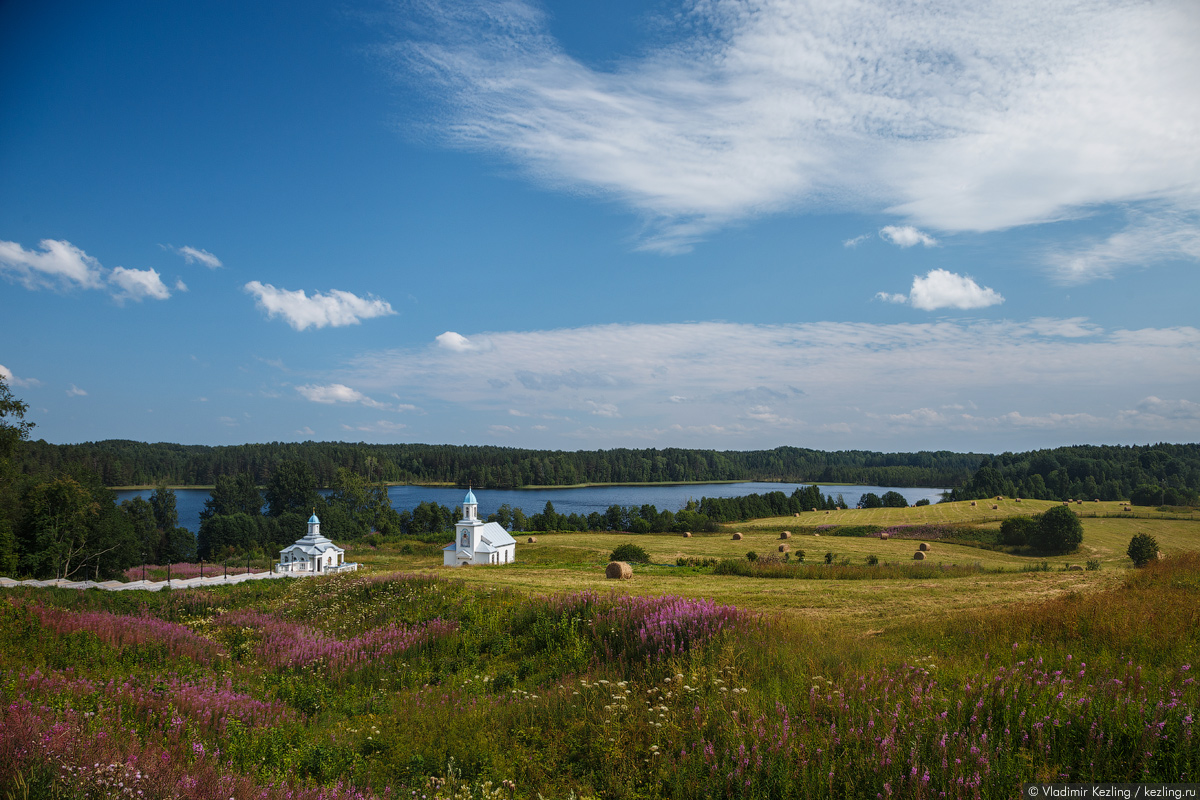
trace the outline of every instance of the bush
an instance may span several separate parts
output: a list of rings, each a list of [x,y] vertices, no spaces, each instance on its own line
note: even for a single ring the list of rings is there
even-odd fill
[[[749,551],[746,555],[747,560],[750,562],[754,562],[758,560],[758,554],[754,551]]]
[[[1074,512],[1066,506],[1055,506],[1038,517],[1036,526],[1030,531],[1029,542],[1034,548],[1042,552],[1053,553],[1072,553],[1082,541],[1083,535],[1082,524]]]
[[[927,506],[931,504],[929,498],[921,498],[916,501],[913,505],[914,507]]]
[[[632,543],[625,543],[615,548],[610,555],[609,561],[615,561],[631,563],[650,563],[650,555],[641,547]]]
[[[1087,559],[1086,566],[1086,571],[1099,571],[1101,568],[1101,561],[1097,558]]]
[[[1157,558],[1159,548],[1156,539],[1151,535],[1139,533],[1132,538],[1126,552],[1136,567],[1144,566]]]
[[[882,506],[886,508],[907,508],[908,504],[903,495],[893,490],[885,493],[881,498]]]
[[[1000,527],[1000,540],[1002,544],[1010,546],[1024,546],[1030,543],[1031,533],[1037,526],[1038,520],[1031,517],[1011,517],[1002,521]]]
[[[827,565],[832,565],[834,558],[834,552],[827,552],[824,557],[825,563]]]
[[[866,557],[866,562],[868,566],[875,566],[879,564],[879,559],[877,555],[871,554]]]

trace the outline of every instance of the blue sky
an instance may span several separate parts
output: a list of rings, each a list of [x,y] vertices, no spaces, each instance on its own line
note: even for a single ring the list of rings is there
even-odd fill
[[[78,3],[13,1],[0,8],[0,372],[29,407],[35,436],[62,443],[116,438],[210,444],[298,440],[491,444],[570,449],[629,447],[1018,450],[1063,444],[1196,441],[1200,425],[1200,52],[1200,8],[1193,2],[1002,3],[946,2],[446,2]]]

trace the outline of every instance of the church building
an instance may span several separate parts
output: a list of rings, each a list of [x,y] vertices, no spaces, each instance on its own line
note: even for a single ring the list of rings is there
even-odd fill
[[[481,565],[501,565],[515,562],[516,541],[503,526],[496,522],[482,522],[478,517],[478,505],[473,491],[469,490],[463,502],[463,519],[456,524],[455,541],[443,548],[444,566]]]
[[[358,570],[358,563],[346,564],[344,561],[345,551],[320,533],[320,521],[314,513],[308,521],[307,534],[293,544],[280,551],[280,561],[276,568],[279,572],[302,573],[333,573]]]

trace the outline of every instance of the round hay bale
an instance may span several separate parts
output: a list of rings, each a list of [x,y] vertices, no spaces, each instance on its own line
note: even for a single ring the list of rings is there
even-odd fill
[[[814,507],[811,509],[813,513],[817,512],[818,509],[815,507]]]
[[[927,542],[921,542],[919,545],[919,550],[925,552],[931,551],[931,545]]]
[[[1015,498],[1015,502],[1017,503],[1021,503],[1022,501],[1022,499],[1018,497],[1019,498]]]
[[[1084,566],[1076,564],[1072,564],[1067,567],[1067,571],[1084,571]]]
[[[926,556],[924,552],[919,550],[914,553],[913,560],[925,560]]]
[[[795,512],[793,516],[799,518],[800,516],[800,512]]]
[[[785,543],[778,545],[777,551],[782,553],[790,551],[790,545]]]
[[[1165,558],[1164,554],[1160,551],[1156,551],[1156,559],[1158,560],[1162,560]]]
[[[828,510],[826,510],[825,513],[827,515],[829,515],[831,512]]]
[[[1083,500],[1078,500],[1077,499],[1076,504],[1083,504]]]
[[[790,531],[783,531],[780,535],[779,539],[789,539],[792,535]]]
[[[625,562],[614,562],[609,563],[606,568],[606,579],[615,579],[626,580],[632,578],[633,572],[631,566]]]
[[[995,499],[998,501],[1000,501],[1004,499],[1005,498],[1001,495],[997,495]]]
[[[740,532],[736,532],[732,534],[732,540],[738,541],[743,539],[743,534]]]
[[[887,540],[890,538],[890,534],[887,532],[882,532],[880,535],[881,540]]]
[[[977,501],[971,501],[970,504],[973,507],[977,506]]]
[[[998,510],[998,505],[996,504],[992,504],[991,509],[994,510]]]
[[[1070,504],[1070,501],[1063,501],[1061,505],[1066,506]]]
[[[527,538],[527,543],[537,543],[537,538],[532,536],[531,536]]]
[[[682,537],[685,538],[691,538],[693,534],[690,531],[682,533]]]

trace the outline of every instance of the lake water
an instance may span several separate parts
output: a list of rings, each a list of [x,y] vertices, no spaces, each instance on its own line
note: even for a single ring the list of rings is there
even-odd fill
[[[630,506],[654,505],[659,510],[679,511],[691,499],[699,500],[703,497],[731,497],[779,491],[789,495],[796,489],[810,485],[797,483],[742,482],[738,483],[637,486],[606,486],[559,489],[539,488],[512,490],[479,490],[476,494],[481,518],[485,518],[506,503],[530,516],[541,512],[547,502],[552,502],[556,511],[561,514],[603,512],[611,505]],[[389,487],[389,499],[396,510],[410,510],[425,501],[433,501],[452,509],[460,505],[466,493],[460,488],[409,486]],[[894,490],[903,495],[910,505],[923,498],[935,504],[942,498],[944,489],[830,485],[821,484],[822,495],[841,496],[851,508],[864,493],[872,492],[878,495]],[[199,516],[211,491],[204,489],[175,489],[180,524],[197,533],[199,526]],[[117,491],[118,502],[138,496],[148,498],[154,490]]]

